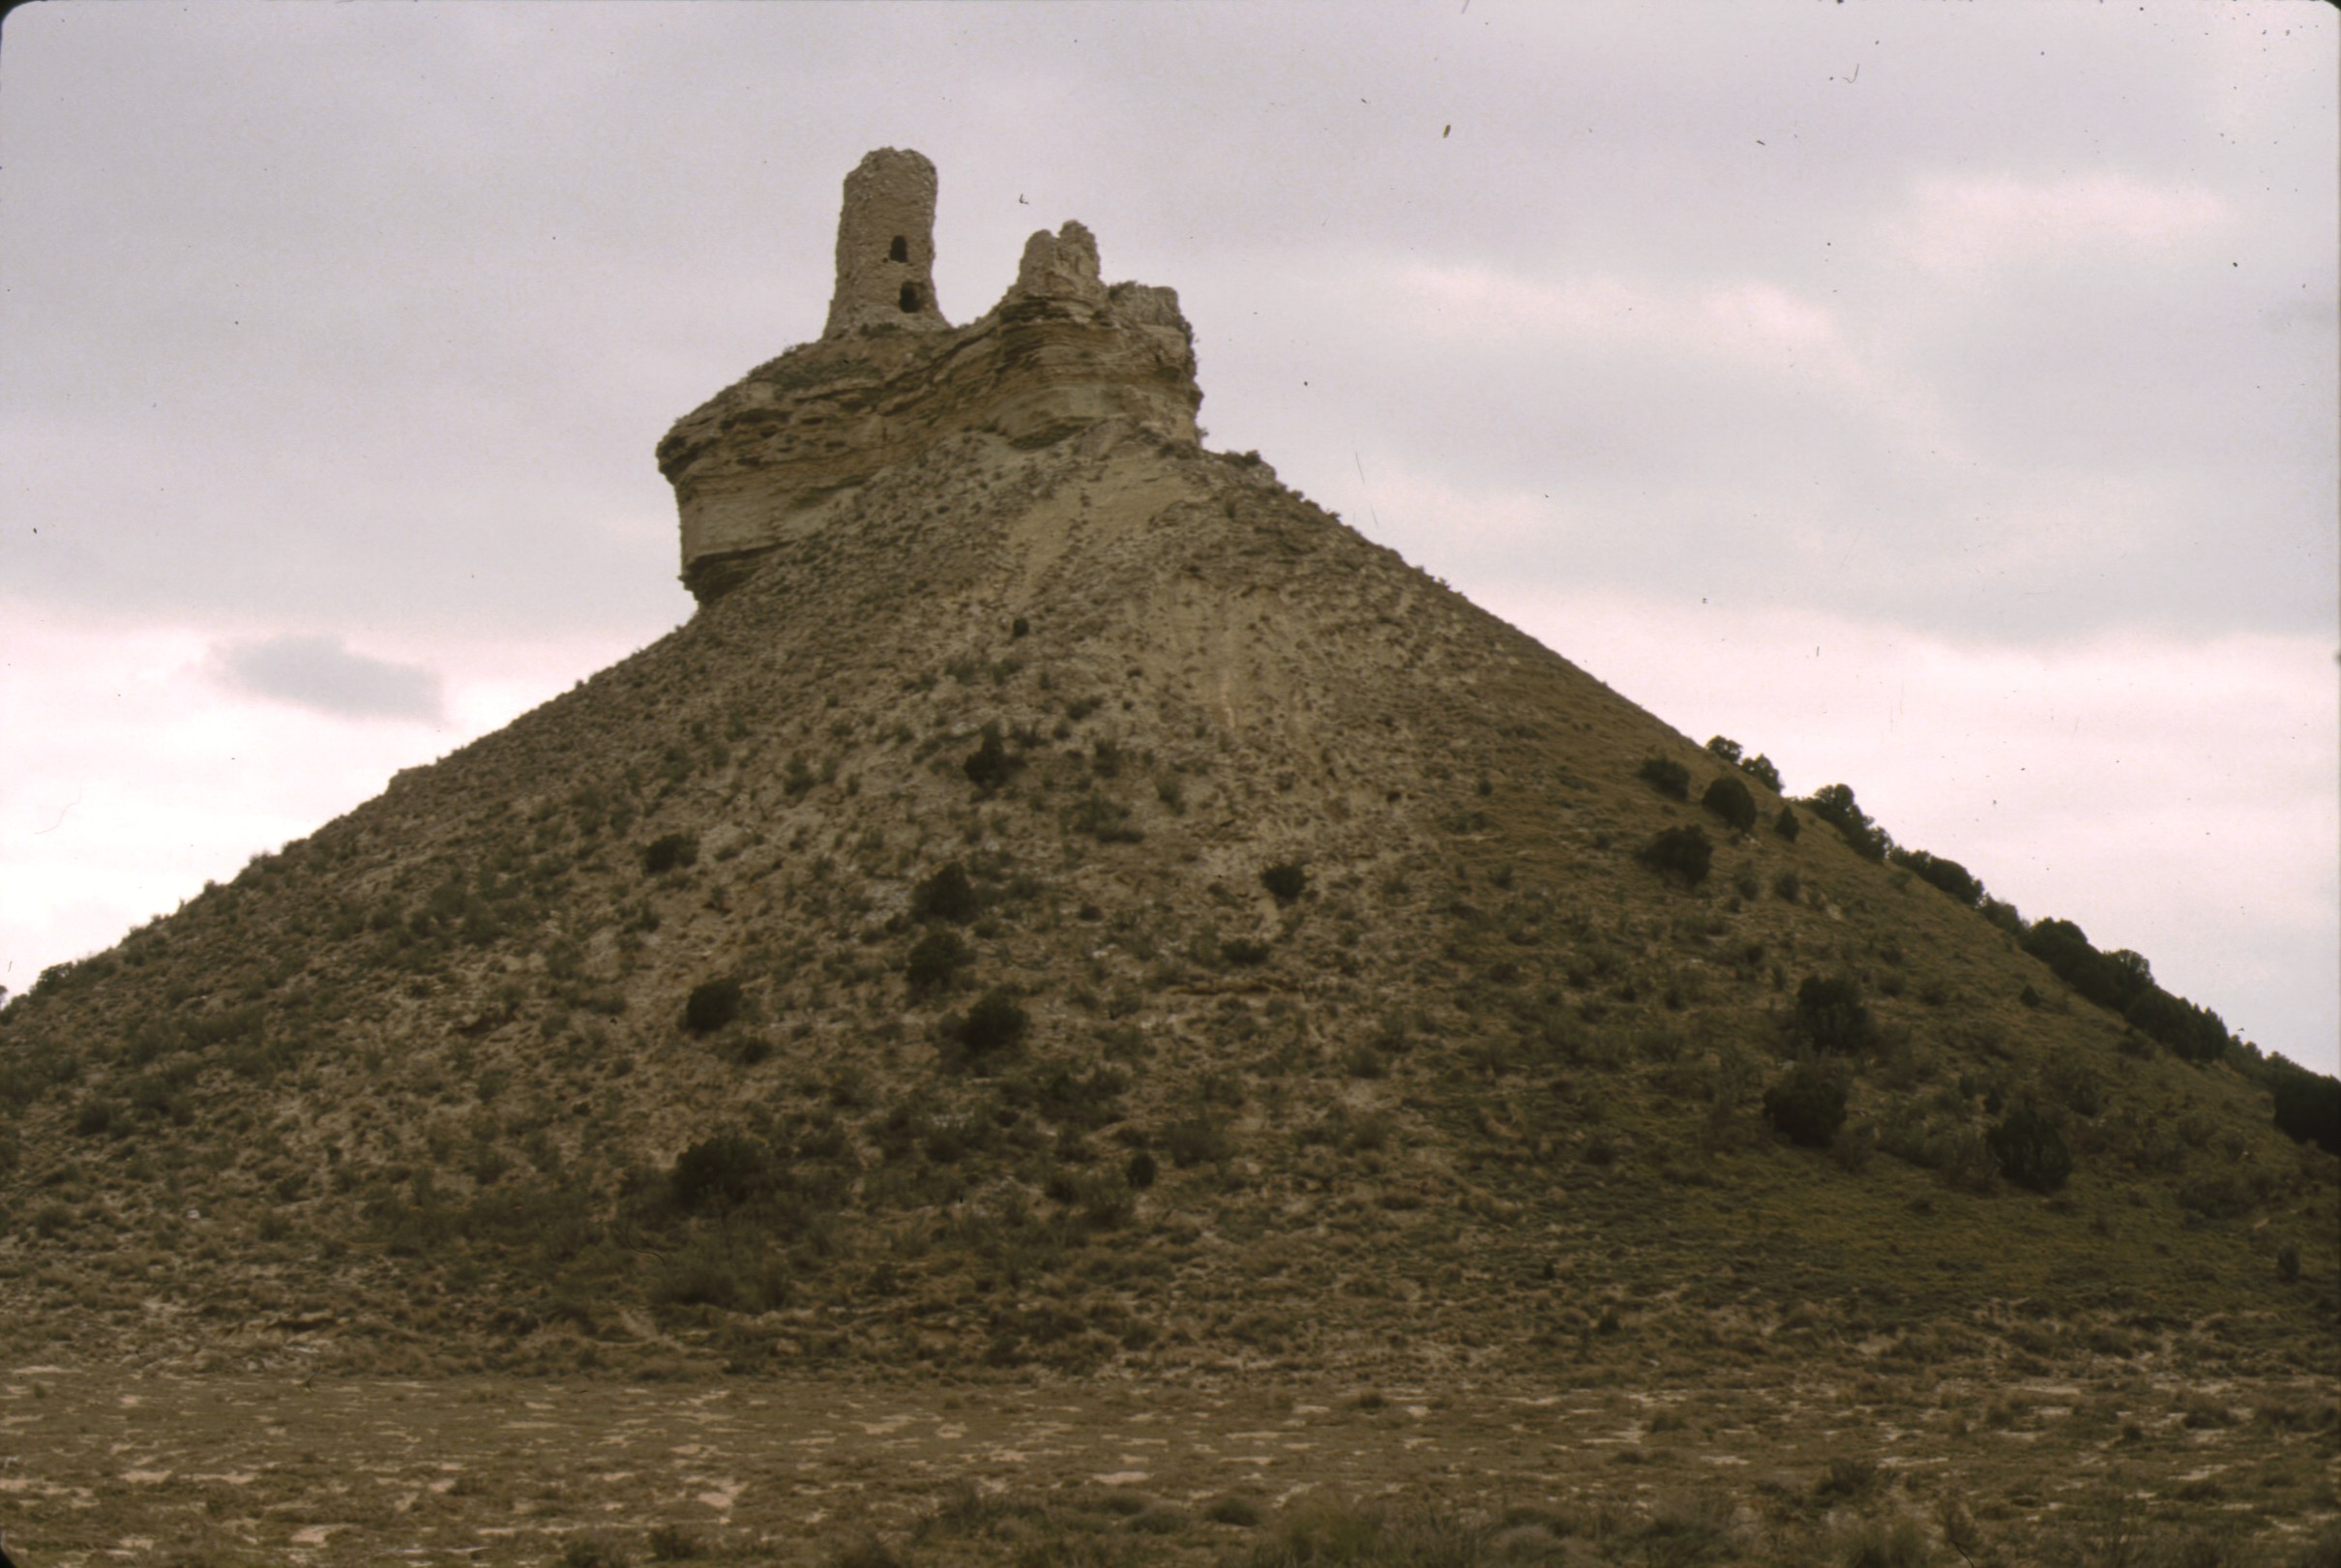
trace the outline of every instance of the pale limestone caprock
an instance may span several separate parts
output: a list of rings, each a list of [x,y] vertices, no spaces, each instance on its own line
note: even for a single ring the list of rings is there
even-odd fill
[[[975,431],[1029,451],[1110,423],[1132,435],[1191,447],[1199,441],[1193,336],[1172,288],[1102,281],[1096,239],[1078,222],[1028,238],[1013,284],[993,311],[954,329],[935,306],[932,280],[936,172],[917,152],[888,149],[870,153],[845,180],[835,289],[824,337],[767,363],[678,422],[658,446],[659,464],[678,496],[683,581],[702,601],[735,584],[773,545],[823,525],[872,476],[950,437]]]

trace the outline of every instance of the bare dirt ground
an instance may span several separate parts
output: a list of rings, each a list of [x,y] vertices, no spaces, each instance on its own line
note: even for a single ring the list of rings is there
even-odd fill
[[[1973,1520],[1982,1561],[2083,1560],[2091,1534],[2150,1527],[2227,1543],[2225,1561],[2293,1562],[2335,1514],[2336,1435],[2319,1408],[2330,1385],[2178,1385],[2142,1376],[2089,1387],[2047,1378],[2000,1386],[1866,1376],[1699,1387],[1564,1386],[1340,1387],[1264,1376],[1172,1387],[1086,1382],[891,1383],[847,1377],[666,1383],[162,1375],[27,1365],[0,1372],[0,1529],[25,1568],[122,1562],[185,1564],[423,1562],[611,1564],[691,1556],[761,1562],[1240,1561],[1259,1553],[1292,1513],[1324,1499],[1511,1526],[1513,1546],[1568,1545],[1580,1554],[1506,1551],[1488,1560],[1645,1561],[1651,1532],[1691,1519],[1718,1551],[1679,1560],[1787,1561],[1852,1518],[1916,1521],[1934,1560],[1951,1562],[1945,1513]],[[1082,1555],[1035,1549],[1071,1531],[1094,1538]]]

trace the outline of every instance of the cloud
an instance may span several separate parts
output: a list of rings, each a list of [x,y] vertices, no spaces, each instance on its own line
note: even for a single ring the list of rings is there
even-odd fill
[[[444,716],[443,683],[438,673],[425,666],[381,661],[348,650],[338,636],[284,635],[260,640],[228,644],[215,651],[216,669],[228,683],[246,692],[340,717],[438,723]]]
[[[1904,213],[1890,222],[1897,247],[1920,265],[1937,272],[1965,274],[2017,262],[2116,262],[2176,249],[2225,229],[2234,215],[2216,192],[2188,183],[2154,183],[2110,172],[2044,181],[2008,177],[1927,177],[1918,183]]]

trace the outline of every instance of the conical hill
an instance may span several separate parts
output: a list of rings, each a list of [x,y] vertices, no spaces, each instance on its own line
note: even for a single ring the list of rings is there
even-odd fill
[[[1888,864],[1280,485],[1266,463],[1196,446],[1168,291],[1098,286],[1085,236],[1061,233],[1000,310],[966,328],[845,325],[687,420],[665,451],[687,507],[702,506],[698,613],[672,635],[48,981],[0,1014],[0,1332],[13,1355],[112,1355],[195,1365],[300,1356],[351,1366],[1064,1368],[1700,1366],[1836,1353],[1985,1365],[2054,1354],[2305,1370],[2332,1350],[2336,1162],[2271,1127],[2267,1090],[2223,1065],[2182,1063],[2075,994],[1983,914]],[[853,418],[885,428],[874,459],[853,440],[793,463]],[[1747,791],[1752,826],[1698,804],[1723,779]],[[1705,873],[1650,848],[1708,845]]]

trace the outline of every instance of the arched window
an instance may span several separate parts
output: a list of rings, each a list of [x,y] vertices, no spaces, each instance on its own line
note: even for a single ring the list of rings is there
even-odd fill
[[[905,313],[915,313],[922,308],[919,289],[915,283],[905,282],[901,287],[899,302],[900,310]]]

